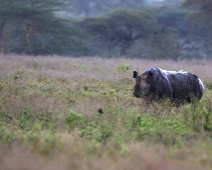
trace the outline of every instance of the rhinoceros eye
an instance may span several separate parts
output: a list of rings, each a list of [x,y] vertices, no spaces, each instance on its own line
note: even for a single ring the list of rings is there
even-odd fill
[[[137,76],[136,79],[137,83],[141,82],[140,81],[140,76]]]
[[[153,77],[154,73],[151,71],[148,72],[148,76],[149,78]]]

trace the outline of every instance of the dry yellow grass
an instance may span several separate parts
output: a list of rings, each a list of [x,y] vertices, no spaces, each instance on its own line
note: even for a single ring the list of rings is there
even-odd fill
[[[197,170],[201,169],[210,170],[212,165],[211,163],[212,159],[210,154],[208,154],[209,151],[205,148],[198,149],[186,147],[181,149],[177,151],[171,151],[163,146],[157,145],[150,145],[135,143],[130,143],[129,145],[130,153],[126,156],[121,155],[117,152],[112,150],[110,152],[110,148],[106,148],[99,153],[91,156],[87,155],[81,151],[75,148],[79,147],[80,139],[72,143],[66,149],[66,151],[53,153],[50,158],[46,158],[46,157],[38,153],[16,147],[7,149],[1,144],[0,163],[0,169],[5,170],[24,170],[22,169],[31,170],[43,169],[48,170],[59,170],[57,169],[66,170],[72,169],[79,170],[108,170],[106,169],[115,170],[127,170],[131,169],[136,170]]]
[[[168,114],[169,111],[176,111],[177,108],[165,109],[159,106],[148,106],[141,100],[136,99],[132,95],[132,90],[134,83],[132,76],[132,71],[136,69],[140,73],[150,67],[158,67],[169,70],[183,70],[194,73],[206,84],[212,82],[212,60],[195,60],[189,61],[185,60],[181,61],[165,60],[155,61],[147,60],[116,58],[112,59],[108,59],[96,57],[76,58],[55,56],[39,57],[35,57],[11,55],[6,56],[0,55],[0,97],[1,109],[14,117],[18,117],[26,106],[30,106],[35,114],[43,113],[48,116],[48,112],[54,110],[54,119],[58,119],[58,126],[55,138],[60,141],[60,145],[56,143],[50,153],[46,155],[39,151],[39,148],[29,146],[23,144],[25,139],[15,140],[9,143],[0,145],[0,170],[35,170],[39,169],[52,170],[67,170],[71,169],[78,170],[127,170],[131,169],[136,170],[197,170],[201,169],[208,170],[212,168],[212,149],[210,143],[210,139],[207,141],[201,141],[201,137],[197,140],[190,141],[179,148],[149,141],[130,141],[121,146],[110,146],[110,143],[102,144],[97,144],[87,139],[81,138],[74,133],[69,133],[64,122],[65,117],[69,112],[69,108],[92,119],[98,108],[116,103],[120,103],[126,112],[129,110],[131,105],[138,109],[140,108],[153,114]],[[79,91],[90,83],[86,81],[100,81],[103,88],[112,87],[108,93],[122,93],[126,98],[119,98],[119,96],[110,100],[106,99],[102,100],[100,96],[95,95],[96,91],[94,89],[94,97],[90,98],[85,95],[84,97],[72,96],[74,91]],[[116,66],[126,64],[130,65],[129,69],[119,74]],[[105,116],[105,120],[113,120],[109,112],[111,108],[107,107],[108,112]],[[117,129],[122,129],[123,123],[117,119]],[[116,88],[122,88],[121,83],[129,83],[126,90]],[[212,96],[207,88],[204,98]],[[113,82],[117,85],[114,88]],[[0,141],[4,139],[0,136]],[[104,91],[100,93],[104,94]],[[44,142],[48,143],[48,140]]]

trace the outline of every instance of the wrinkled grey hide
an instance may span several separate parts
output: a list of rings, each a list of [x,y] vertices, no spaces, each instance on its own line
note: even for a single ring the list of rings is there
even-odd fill
[[[133,73],[133,78],[135,78],[136,82],[135,86],[134,87],[134,96],[139,98],[140,97],[151,96],[151,99],[159,99],[163,97],[167,97],[171,99],[171,101],[184,102],[191,102],[191,95],[195,96],[199,101],[203,95],[204,91],[204,87],[202,81],[194,74],[183,71],[171,71],[163,70],[157,67],[152,67],[154,68],[150,68],[145,71],[140,75],[135,71]]]

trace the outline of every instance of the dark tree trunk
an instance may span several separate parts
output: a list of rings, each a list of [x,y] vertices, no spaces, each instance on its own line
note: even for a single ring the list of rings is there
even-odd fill
[[[126,42],[122,44],[121,47],[120,56],[122,56],[127,54],[127,50],[131,47],[133,43],[131,42]]]

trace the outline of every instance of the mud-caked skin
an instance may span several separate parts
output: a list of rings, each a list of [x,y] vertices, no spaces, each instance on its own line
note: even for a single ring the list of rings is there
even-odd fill
[[[184,102],[191,102],[191,97],[193,96],[200,100],[203,95],[204,91],[204,87],[202,81],[194,74],[183,71],[171,71],[163,70],[157,67],[152,67],[154,68],[150,68],[145,71],[140,75],[135,71],[133,73],[133,78],[135,78],[136,82],[134,88],[134,96],[139,98],[140,97],[145,97],[151,96],[151,99],[159,99],[163,97],[167,97],[171,99],[171,101]]]

